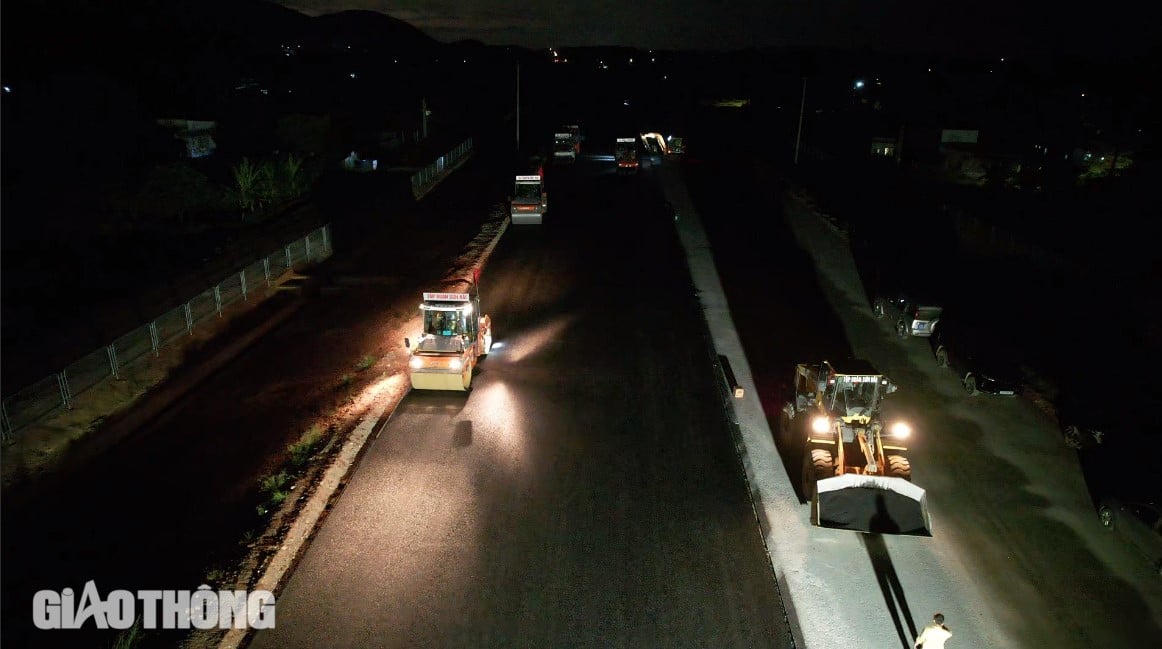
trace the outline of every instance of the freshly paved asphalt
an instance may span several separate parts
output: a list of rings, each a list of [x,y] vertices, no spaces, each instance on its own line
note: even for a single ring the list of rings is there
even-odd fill
[[[481,279],[484,308],[492,316],[497,349],[480,365],[472,393],[411,393],[376,434],[355,473],[279,597],[277,628],[257,633],[251,647],[599,646],[603,647],[688,646],[783,647],[790,645],[776,586],[724,413],[701,314],[670,218],[651,179],[607,174],[610,162],[581,161],[576,167],[550,169],[550,210],[543,227],[510,228]]]
[[[441,185],[441,190],[417,206],[383,190],[384,177],[370,174],[343,177],[317,209],[333,216],[335,257],[307,274],[325,279],[368,278],[379,282],[311,298],[294,317],[254,344],[161,415],[76,470],[56,475],[19,493],[5,493],[2,514],[4,646],[110,646],[117,633],[88,627],[77,632],[39,631],[32,626],[32,596],[39,589],[81,589],[91,578],[103,594],[113,590],[197,588],[212,565],[237,561],[244,532],[266,523],[255,514],[259,478],[279,469],[288,448],[313,420],[340,409],[348,399],[338,380],[365,354],[390,361],[403,345],[381,333],[397,300],[414,301],[410,282],[443,275],[439,264],[451,261],[478,231],[490,204],[502,202],[509,155],[485,144],[479,155]],[[151,632],[146,646],[173,646],[184,632]],[[270,308],[261,306],[237,327],[254,326]],[[238,335],[233,329],[213,345],[224,344]]]

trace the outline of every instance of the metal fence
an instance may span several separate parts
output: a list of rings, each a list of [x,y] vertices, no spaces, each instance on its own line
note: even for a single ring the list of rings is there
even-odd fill
[[[161,349],[191,335],[197,326],[209,319],[221,317],[224,309],[241,301],[250,301],[252,293],[269,288],[282,274],[295,267],[324,260],[332,254],[330,233],[328,225],[315,230],[235,272],[171,310],[121,336],[104,347],[92,351],[59,371],[36,382],[3,399],[0,403],[0,432],[6,441],[17,431],[62,409],[72,409],[87,391],[111,379],[120,378],[129,366],[158,357]]]
[[[422,189],[440,178],[453,165],[473,149],[473,139],[469,138],[438,158],[434,162],[411,176],[412,193],[419,197]]]

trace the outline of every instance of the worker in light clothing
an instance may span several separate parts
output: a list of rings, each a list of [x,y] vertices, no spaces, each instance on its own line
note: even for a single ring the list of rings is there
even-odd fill
[[[952,636],[951,631],[944,624],[945,617],[940,613],[936,613],[931,623],[925,627],[917,638],[914,646],[919,649],[943,649],[947,640]]]

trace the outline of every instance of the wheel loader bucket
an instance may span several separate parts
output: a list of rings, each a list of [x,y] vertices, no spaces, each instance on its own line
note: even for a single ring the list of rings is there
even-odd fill
[[[821,527],[849,530],[868,533],[931,536],[931,524],[924,490],[903,478],[849,474],[818,480],[816,492],[812,500],[812,523]]]

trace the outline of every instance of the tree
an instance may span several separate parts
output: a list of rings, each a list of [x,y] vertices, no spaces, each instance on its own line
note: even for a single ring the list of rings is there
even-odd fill
[[[267,167],[253,164],[246,156],[232,168],[238,205],[241,211],[243,223],[248,213],[254,213],[263,207],[264,199],[263,192],[269,172]]]

